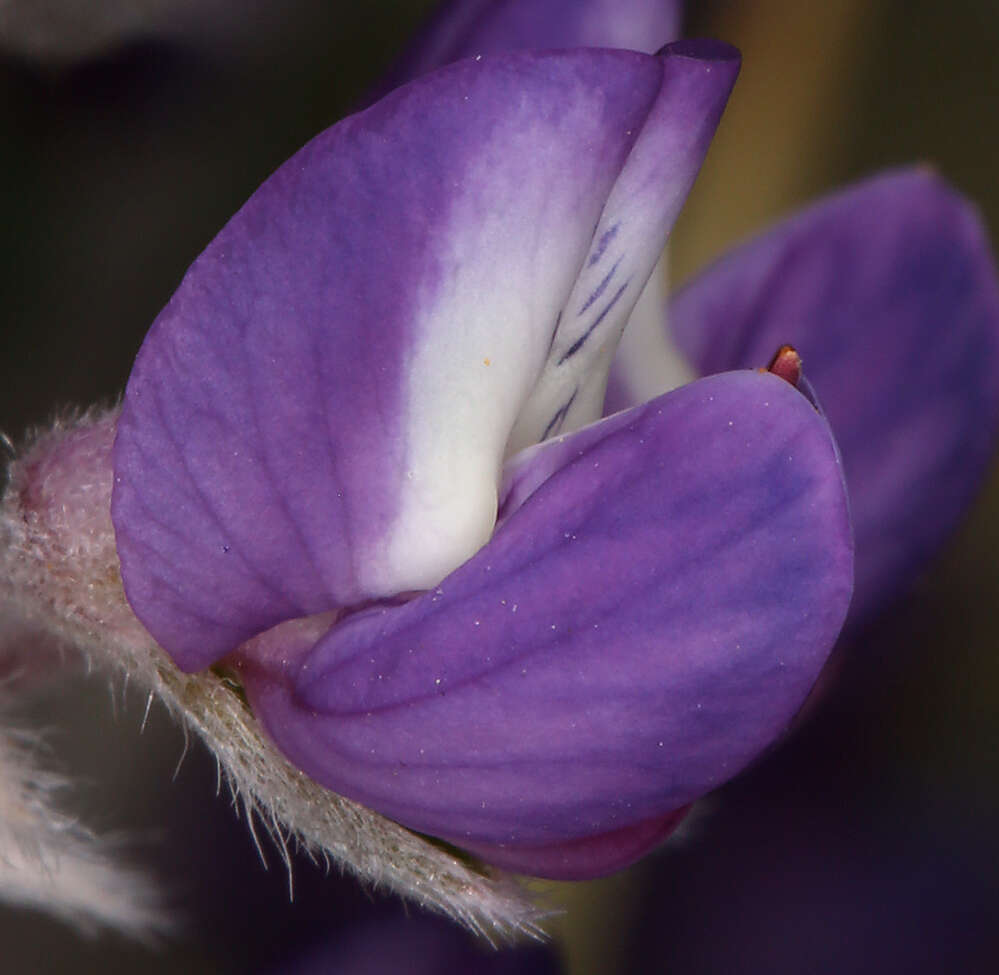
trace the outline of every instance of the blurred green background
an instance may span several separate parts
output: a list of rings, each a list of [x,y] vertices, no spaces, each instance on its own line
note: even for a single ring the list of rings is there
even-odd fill
[[[62,406],[112,400],[121,391],[142,336],[194,257],[259,183],[302,143],[345,113],[389,65],[432,2],[321,3],[316,0],[241,4],[236,16],[222,0],[183,4],[109,5],[107,21],[26,23],[23,5],[0,1],[0,183],[4,187],[0,245],[0,428],[15,438]],[[651,913],[664,884],[680,903],[696,887],[698,910],[673,930],[656,924],[677,950],[648,962],[650,969],[682,973],[727,970],[684,942],[684,931],[726,940],[736,887],[751,875],[733,859],[732,875],[710,888],[697,858],[711,853],[714,819],[769,790],[806,831],[812,816],[846,817],[871,842],[864,823],[876,821],[917,851],[969,859],[974,883],[957,882],[975,914],[996,891],[999,843],[999,666],[997,652],[999,481],[993,476],[961,531],[911,594],[840,660],[834,694],[808,727],[758,775],[722,791],[687,833],[656,859],[601,883],[547,886],[546,895],[569,909],[556,931],[572,973],[639,970],[643,946],[629,945],[639,917]],[[886,166],[919,161],[932,165],[980,206],[994,237],[999,230],[999,58],[999,5],[992,0],[828,0],[822,4],[784,0],[691,1],[687,33],[722,37],[743,49],[744,68],[714,146],[673,239],[674,274],[679,281],[730,244],[817,195]],[[0,967],[5,972],[245,971],[251,969],[250,942],[221,936],[228,921],[206,915],[195,887],[239,860],[233,883],[257,886],[252,905],[273,919],[275,936],[296,924],[276,855],[266,876],[242,830],[214,795],[214,766],[195,748],[171,780],[184,740],[161,712],[139,736],[144,702],[116,696],[115,714],[103,679],[72,680],[26,708],[23,719],[47,725],[55,761],[84,779],[77,800],[85,822],[129,834],[132,857],[161,871],[178,902],[202,912],[184,936],[151,952],[109,934],[90,940],[36,914],[0,908]],[[789,823],[776,818],[751,841],[774,844],[770,874],[780,877]],[[999,971],[999,947],[983,935],[959,970]],[[834,954],[843,937],[834,903],[814,938]],[[761,919],[757,936],[778,942],[786,936],[780,910]],[[881,939],[916,937],[907,918]],[[734,971],[763,971],[749,956]],[[130,8],[126,28],[112,14]],[[906,856],[893,867],[905,882]]]

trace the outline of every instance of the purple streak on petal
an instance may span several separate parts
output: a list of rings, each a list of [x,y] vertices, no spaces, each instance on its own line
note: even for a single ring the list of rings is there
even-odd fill
[[[857,587],[850,620],[858,625],[914,579],[949,534],[979,486],[994,446],[999,406],[999,296],[995,267],[979,218],[972,207],[931,172],[917,169],[887,173],[833,196],[729,254],[677,294],[669,315],[677,342],[701,370],[709,372],[765,363],[780,343],[790,342],[798,349],[842,450],[854,521],[857,549]]]
[[[603,295],[620,265],[621,257],[606,273],[604,277],[585,301],[582,307],[578,309],[577,314],[581,315],[587,311],[591,305]],[[595,252],[587,258],[587,268],[597,263],[605,250],[608,242],[617,232],[621,225],[617,224],[600,234],[595,246]]]
[[[504,521],[489,544],[435,589],[401,606],[375,607],[341,620],[307,653],[309,635],[291,634],[284,649],[244,657],[244,678],[255,712],[290,759],[319,781],[417,829],[473,845],[548,846],[618,830],[666,815],[734,775],[782,731],[805,697],[835,640],[849,601],[853,569],[849,520],[839,464],[826,422],[792,386],[768,373],[744,372],[712,377],[533,451],[538,477],[522,467],[512,480],[536,488]]]
[[[587,252],[601,209],[660,88],[663,60],[625,52],[581,51],[544,55],[526,53],[462,63],[422,79],[318,136],[268,180],[197,260],[146,339],[129,382],[115,449],[114,518],[126,592],[138,617],[184,669],[201,668],[255,634],[284,620],[432,584],[475,551],[492,530],[497,472],[514,417],[548,350],[551,328]]]
[[[613,225],[600,234],[587,260],[587,266],[593,266],[600,260],[605,252],[607,247],[616,235],[619,229],[619,225]]]
[[[392,87],[459,59],[526,48],[611,47],[654,53],[667,43],[679,37],[683,3],[678,0],[452,0],[443,3],[391,74],[387,84]]]
[[[740,58],[737,50],[718,41],[679,41],[664,48],[664,76],[660,94],[602,213],[591,246],[553,340],[544,373],[520,414],[509,447],[521,449],[550,434],[577,429],[602,415],[607,369],[620,334],[665,246],[666,239],[700,168],[739,70]]]

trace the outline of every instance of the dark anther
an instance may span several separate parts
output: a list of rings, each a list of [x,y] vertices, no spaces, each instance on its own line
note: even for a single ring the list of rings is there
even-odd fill
[[[797,351],[790,345],[782,345],[769,364],[766,371],[773,373],[797,388],[801,380],[802,374],[802,360]]]

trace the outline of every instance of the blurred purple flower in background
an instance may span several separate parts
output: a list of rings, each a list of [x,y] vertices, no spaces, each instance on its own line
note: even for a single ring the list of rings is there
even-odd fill
[[[541,0],[444,0],[382,82],[385,91],[430,71],[463,58],[527,48],[538,50],[577,47],[605,47],[653,53],[665,44],[680,38],[683,4],[677,0]]]
[[[710,841],[675,850],[666,869],[655,871],[655,884],[649,882],[621,969],[638,974],[666,972],[755,975],[796,975],[801,972],[834,975],[879,971],[931,975],[946,971],[988,972],[999,957],[997,894],[991,826],[968,811],[948,818],[948,833],[930,833],[914,803],[893,801],[881,793],[879,805],[870,805],[871,793],[849,798],[833,810],[784,788],[777,803],[743,790],[710,826]]]
[[[981,484],[993,451],[999,407],[999,287],[989,244],[975,209],[930,170],[914,169],[885,173],[826,199],[731,252],[686,285],[671,300],[668,317],[673,339],[688,361],[704,374],[751,365],[781,341],[795,344],[820,398],[843,456],[856,538],[857,576],[850,622],[860,625],[901,592],[925,566],[955,526]],[[621,393],[627,389],[628,375],[620,370]]]

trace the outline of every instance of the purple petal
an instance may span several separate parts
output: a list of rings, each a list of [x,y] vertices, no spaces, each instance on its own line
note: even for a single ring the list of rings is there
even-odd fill
[[[526,48],[610,47],[652,53],[679,37],[683,3],[678,0],[451,0],[441,5],[390,77],[391,87],[462,58]]]
[[[712,377],[532,451],[512,477],[534,493],[506,499],[511,512],[488,545],[434,590],[402,605],[373,607],[337,622],[309,652],[310,632],[264,635],[265,651],[243,655],[244,678],[255,712],[290,759],[315,779],[412,827],[470,846],[549,847],[632,827],[668,815],[734,775],[782,731],[812,686],[846,614],[853,574],[849,520],[837,453],[824,420],[796,390],[771,374],[744,372]]]
[[[797,347],[840,445],[849,489],[857,548],[857,586],[850,619],[857,624],[913,580],[955,525],[980,484],[994,446],[999,404],[999,289],[989,247],[976,211],[930,171],[918,169],[887,173],[831,197],[726,256],[678,294],[669,313],[677,343],[702,372],[711,372],[767,362],[777,345],[788,342]]]
[[[552,348],[552,335],[610,197],[624,219],[649,167],[633,145],[680,146],[671,158],[678,171],[651,202],[650,225],[668,220],[697,165],[706,131],[698,110],[715,117],[732,81],[728,63],[712,68],[719,49],[707,47],[704,64],[686,47],[664,58],[609,51],[521,54],[461,63],[414,83],[320,135],[272,176],[201,255],[147,337],[129,382],[116,444],[113,513],[126,592],[138,617],[183,668],[202,668],[248,638],[286,620],[433,585],[487,541],[495,520],[497,478],[513,425]],[[640,266],[652,243],[629,239],[628,259]],[[694,132],[686,152],[678,123]]]

